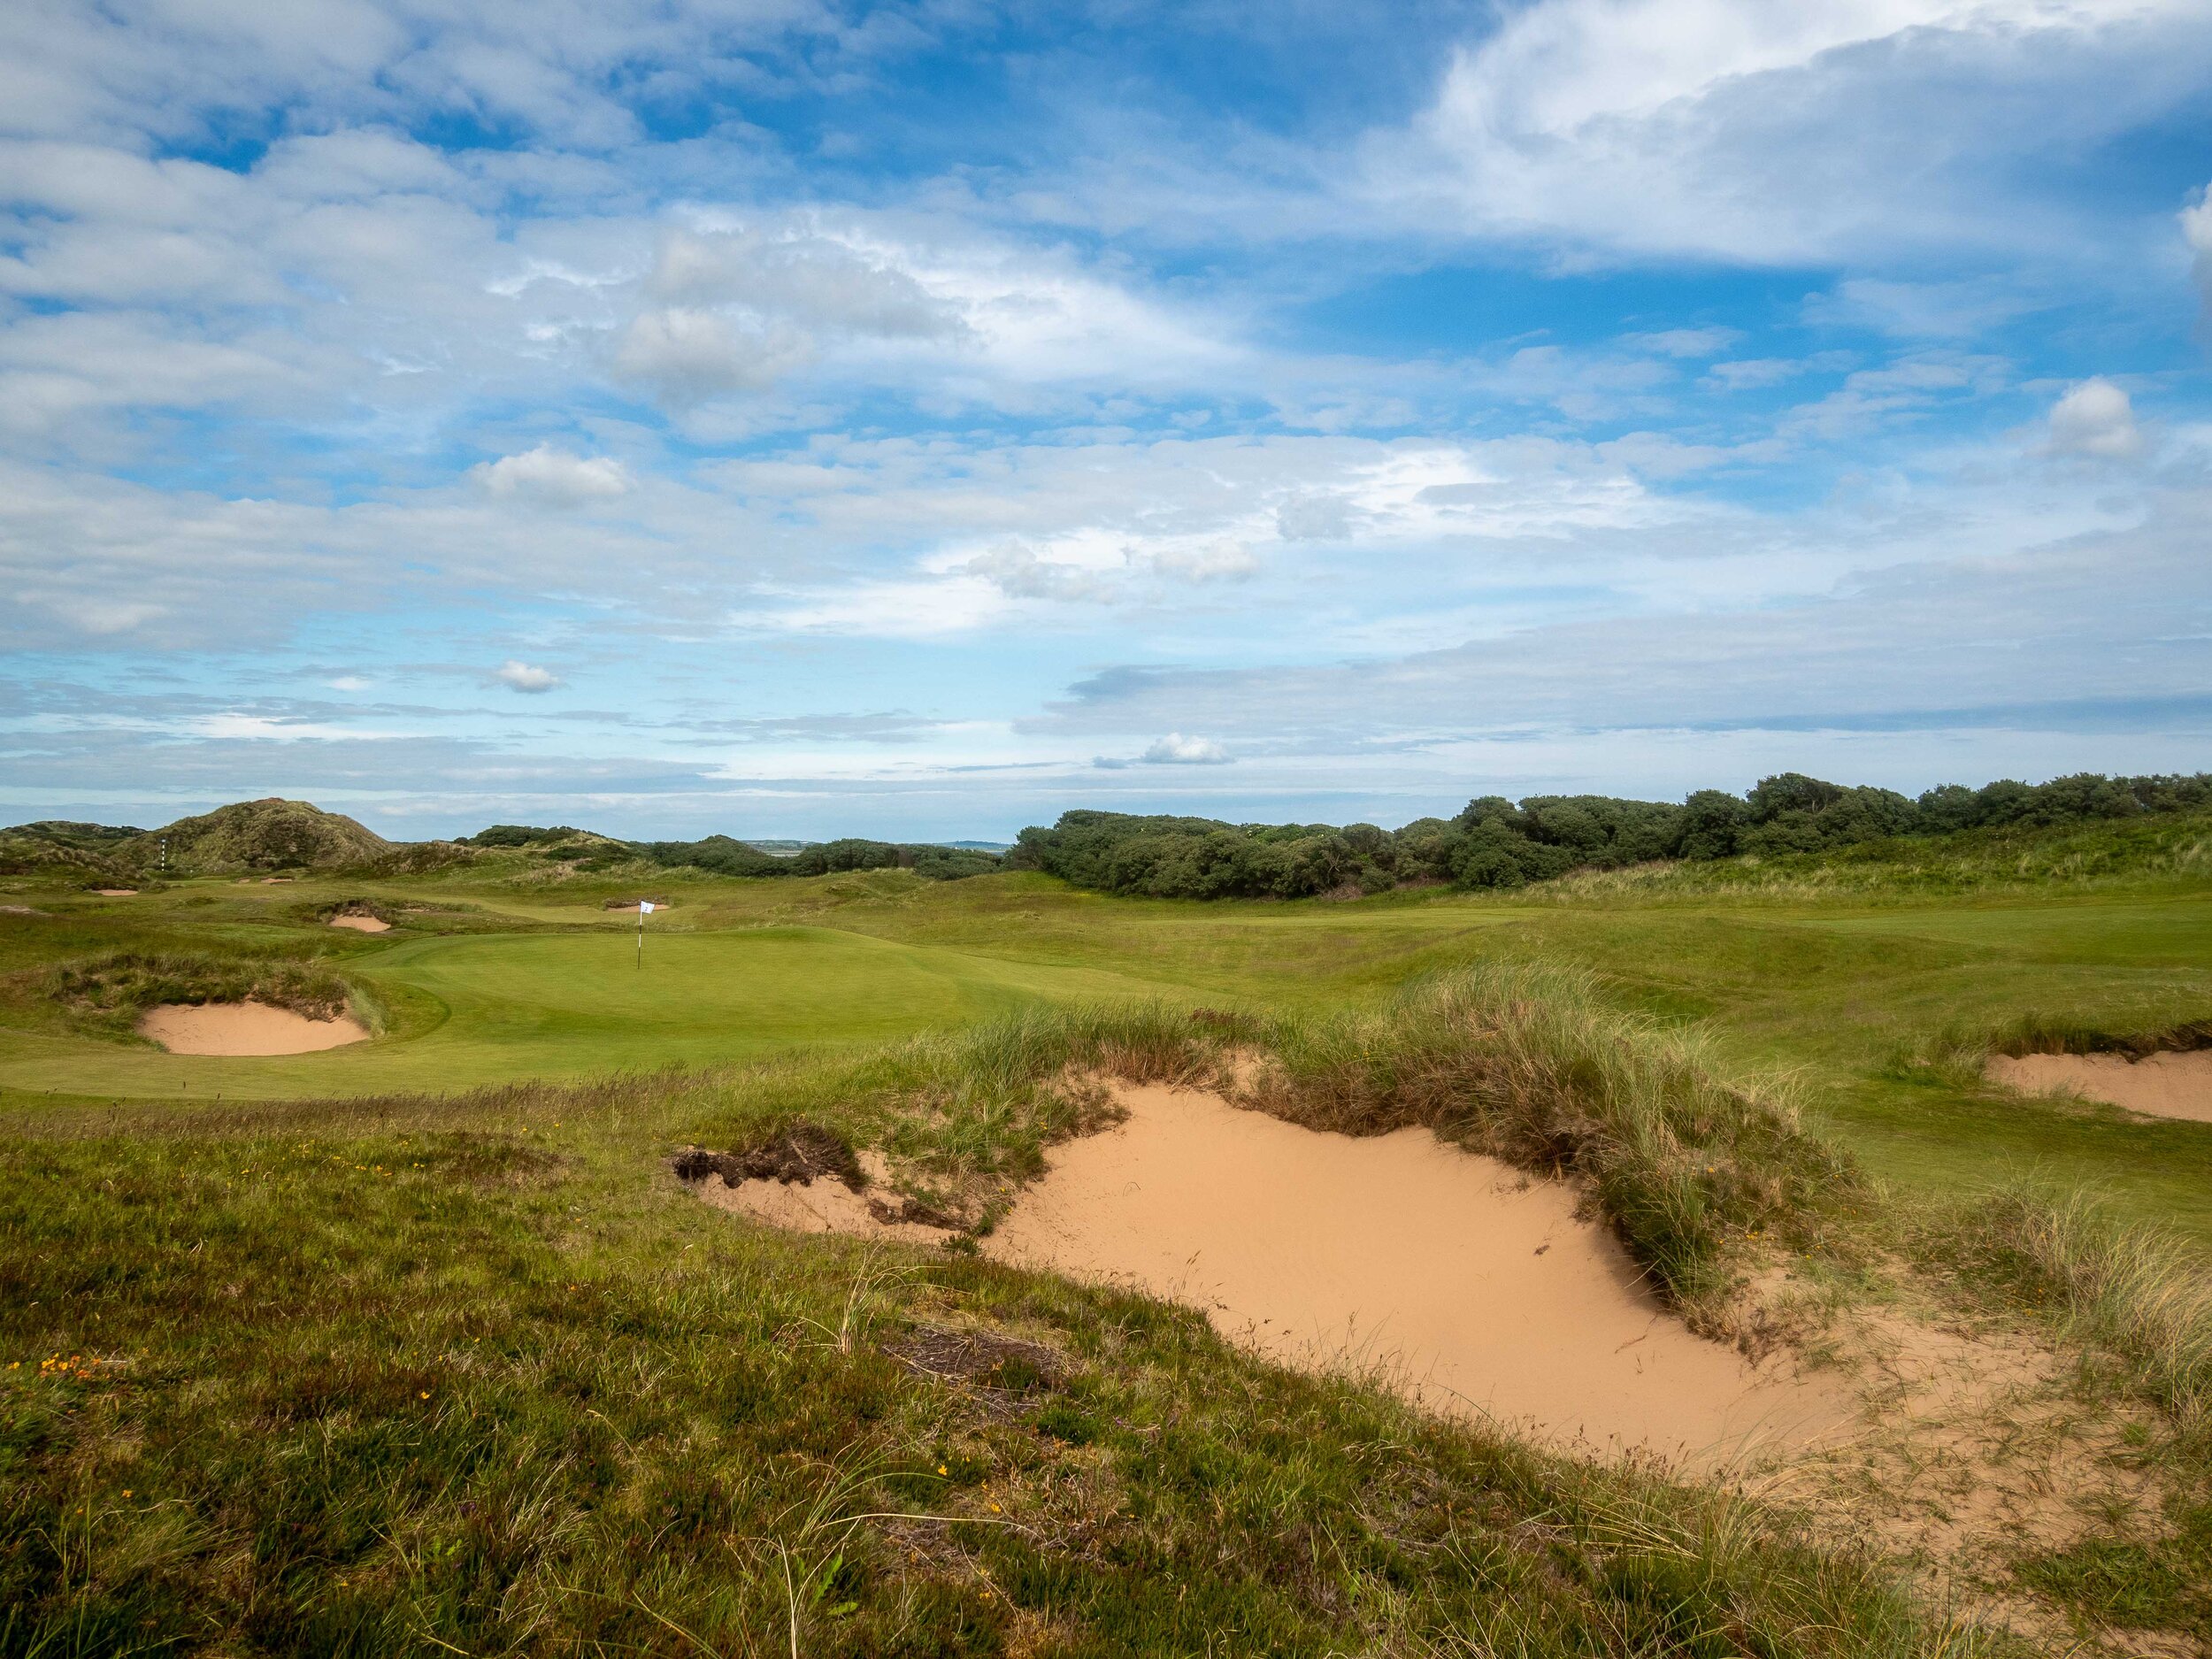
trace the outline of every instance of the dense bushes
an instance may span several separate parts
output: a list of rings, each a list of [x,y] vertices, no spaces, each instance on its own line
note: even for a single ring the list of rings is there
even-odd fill
[[[1985,827],[2055,826],[2212,806],[2212,774],[2114,778],[2083,773],[2034,786],[2004,780],[1977,789],[1947,784],[1914,799],[1881,787],[1841,786],[1793,772],[1766,778],[1742,797],[1715,789],[1694,792],[1681,804],[1592,796],[1478,797],[1452,819],[1422,818],[1390,833],[1371,825],[1235,826],[1203,818],[1071,810],[1052,827],[1024,829],[1009,867],[1042,869],[1078,885],[1120,894],[1161,897],[1300,896],[1447,880],[1465,887],[1513,887],[1585,868],[1611,869],[1655,860],[1816,852],[1901,836],[1928,836]]]

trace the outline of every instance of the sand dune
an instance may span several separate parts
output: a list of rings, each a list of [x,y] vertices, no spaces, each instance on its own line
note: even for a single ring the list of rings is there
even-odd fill
[[[2147,1115],[2212,1124],[2212,1050],[2154,1053],[2137,1061],[2121,1054],[2041,1054],[1993,1056],[1985,1069],[1992,1079],[2026,1092],[2043,1093],[2067,1090]]]
[[[345,1016],[326,1020],[312,1019],[290,1010],[251,1001],[234,1004],[162,1004],[148,1010],[138,1024],[140,1033],[176,1054],[238,1056],[292,1055],[326,1049],[365,1040],[370,1033],[357,1021]]]

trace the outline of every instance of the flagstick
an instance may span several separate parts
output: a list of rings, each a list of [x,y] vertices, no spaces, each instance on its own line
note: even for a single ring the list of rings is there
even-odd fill
[[[642,942],[643,923],[645,912],[641,903],[638,913],[637,954],[637,969],[641,972],[642,959]]]

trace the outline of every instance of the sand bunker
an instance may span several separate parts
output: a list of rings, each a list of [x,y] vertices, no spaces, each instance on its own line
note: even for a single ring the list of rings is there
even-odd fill
[[[349,929],[367,933],[381,933],[390,931],[391,924],[374,915],[347,913],[332,917],[327,925],[333,927]]]
[[[115,897],[134,896],[139,893],[137,889],[124,887],[105,887],[93,890],[98,896]]]
[[[1650,1297],[1626,1253],[1603,1231],[1576,1217],[1573,1191],[1441,1143],[1424,1128],[1361,1139],[1310,1131],[1197,1092],[1131,1087],[1118,1092],[1131,1117],[1113,1130],[1056,1148],[1048,1174],[1029,1188],[982,1248],[1000,1260],[1122,1283],[1199,1306],[1225,1336],[1300,1368],[1374,1371],[1433,1409],[1497,1417],[1599,1450],[1640,1447],[1702,1463],[1805,1440],[1849,1416],[1847,1391],[1796,1377],[1786,1363],[1756,1370],[1733,1350],[1697,1338]]]
[[[1029,1187],[980,1248],[996,1260],[1123,1285],[1195,1305],[1226,1338],[1298,1369],[1369,1374],[1437,1410],[1501,1419],[1553,1440],[1609,1454],[1637,1447],[1707,1467],[1763,1450],[1797,1446],[1851,1419],[1855,1396],[1837,1379],[1802,1378],[1786,1359],[1755,1369],[1732,1349],[1698,1339],[1650,1296],[1631,1259],[1608,1233],[1577,1217],[1574,1191],[1445,1145],[1423,1128],[1363,1139],[1309,1131],[1199,1092],[1123,1086],[1114,1091],[1130,1116],[1113,1129],[1055,1148],[1048,1173]],[[787,1228],[935,1242],[951,1234],[826,1172],[812,1179],[744,1179],[734,1185],[690,1173],[709,1202]],[[887,1172],[879,1163],[867,1171],[880,1193]]]
[[[1991,1079],[2030,1093],[2047,1093],[2067,1090],[2147,1115],[2212,1124],[2212,1050],[2157,1052],[2138,1060],[2118,1054],[2037,1054],[2016,1056],[1996,1056],[1988,1062],[1986,1073]]]
[[[312,1019],[288,1009],[251,1001],[233,1004],[162,1004],[148,1010],[138,1024],[139,1032],[174,1054],[234,1056],[291,1055],[326,1049],[365,1040],[371,1033],[353,1018]]]

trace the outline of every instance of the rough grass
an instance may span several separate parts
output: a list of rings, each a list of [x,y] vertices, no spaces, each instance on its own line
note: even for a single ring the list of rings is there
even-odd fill
[[[2136,1392],[2170,1413],[2185,1440],[2201,1456],[2212,1456],[2212,1261],[2167,1230],[2116,1221],[2090,1196],[2078,1192],[2056,1198],[2018,1187],[1990,1197],[1970,1213],[1957,1231],[1959,1245],[1974,1268],[2058,1310],[2072,1335],[2119,1357]]]
[[[692,1080],[634,1079],[618,1087],[341,1107],[319,1132],[240,1128],[180,1139],[130,1132],[8,1145],[0,1220],[0,1654],[349,1655],[1908,1655],[1999,1650],[1918,1608],[1879,1562],[1816,1545],[1781,1517],[1647,1473],[1555,1462],[1496,1436],[1425,1420],[1371,1390],[1275,1371],[1225,1348],[1194,1313],[966,1259],[923,1257],[747,1227],[686,1198],[650,1156],[697,1102]],[[1038,1343],[1062,1356],[1018,1391],[921,1376],[895,1353],[944,1329]],[[1018,1076],[1050,1067],[1065,1033],[998,1043]],[[439,1113],[434,1130],[368,1127],[400,1110]]]

